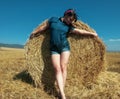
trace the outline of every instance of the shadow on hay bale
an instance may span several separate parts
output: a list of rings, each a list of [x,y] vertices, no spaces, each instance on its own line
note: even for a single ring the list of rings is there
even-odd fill
[[[105,47],[102,41],[98,38],[96,38],[92,36],[87,36],[72,34],[70,34],[68,38],[71,48],[71,53],[68,66],[68,77],[67,79],[68,85],[74,85],[75,80],[76,81],[80,83],[85,85],[86,84],[89,82],[94,82],[101,71],[105,69],[104,62],[105,64]],[[48,30],[43,33],[44,34],[38,35],[38,36],[28,40],[25,46],[26,54],[26,56],[28,71],[29,72],[37,87],[42,87],[46,89],[48,89],[52,87],[50,86],[54,86],[55,81],[55,77],[53,67],[51,63],[50,53],[49,46],[50,34],[49,30]],[[79,21],[74,24],[75,26],[75,27],[89,31],[95,31],[92,29],[87,25],[82,22]]]

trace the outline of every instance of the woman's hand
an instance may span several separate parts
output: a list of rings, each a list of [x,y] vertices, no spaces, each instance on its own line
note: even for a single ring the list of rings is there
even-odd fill
[[[49,24],[47,19],[43,24],[44,25],[39,25],[36,30],[35,30],[31,33],[30,38],[31,39],[34,37],[36,37],[40,35],[41,33],[49,28]]]
[[[93,36],[98,37],[98,34],[96,33],[91,33]]]
[[[37,34],[33,32],[33,34],[32,32],[29,38],[31,39],[35,37],[36,35]]]
[[[37,37],[42,33],[38,32],[32,32],[30,36],[30,40],[31,39],[35,37]]]

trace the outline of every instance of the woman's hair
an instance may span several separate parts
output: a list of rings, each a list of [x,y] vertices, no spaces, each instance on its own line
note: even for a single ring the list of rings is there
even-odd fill
[[[64,16],[67,16],[65,15],[70,16],[74,16],[75,22],[77,21],[78,17],[74,9],[69,9],[64,12]]]

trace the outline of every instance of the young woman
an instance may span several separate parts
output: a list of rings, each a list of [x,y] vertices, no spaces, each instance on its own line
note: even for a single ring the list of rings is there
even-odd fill
[[[68,9],[68,10],[64,12],[64,16],[59,18],[55,17],[51,17],[45,24],[34,31],[32,33],[30,37],[30,39],[32,38],[39,33],[49,28],[50,30],[50,44],[51,58],[53,66],[54,66],[56,79],[59,89],[60,93],[62,99],[66,99],[64,91],[65,81],[66,83],[67,71],[67,64],[69,59],[70,53],[70,48],[69,43],[67,39],[67,35],[68,31],[70,33],[74,33],[84,35],[92,35],[96,37],[98,36],[96,35],[98,34],[94,33],[88,31],[82,30],[72,27],[72,23],[77,21],[77,15],[73,9]]]

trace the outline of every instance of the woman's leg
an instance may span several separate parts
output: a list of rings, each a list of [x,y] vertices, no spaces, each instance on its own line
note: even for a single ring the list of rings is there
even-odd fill
[[[62,71],[63,81],[65,87],[65,85],[67,74],[67,66],[70,54],[70,51],[65,51],[63,53],[62,51],[60,58],[60,62]]]
[[[62,99],[66,99],[65,96],[64,89],[64,85],[63,76],[60,63],[60,54],[52,54],[51,59],[52,57],[52,63],[54,67],[55,71],[55,74],[57,82],[60,92]]]

